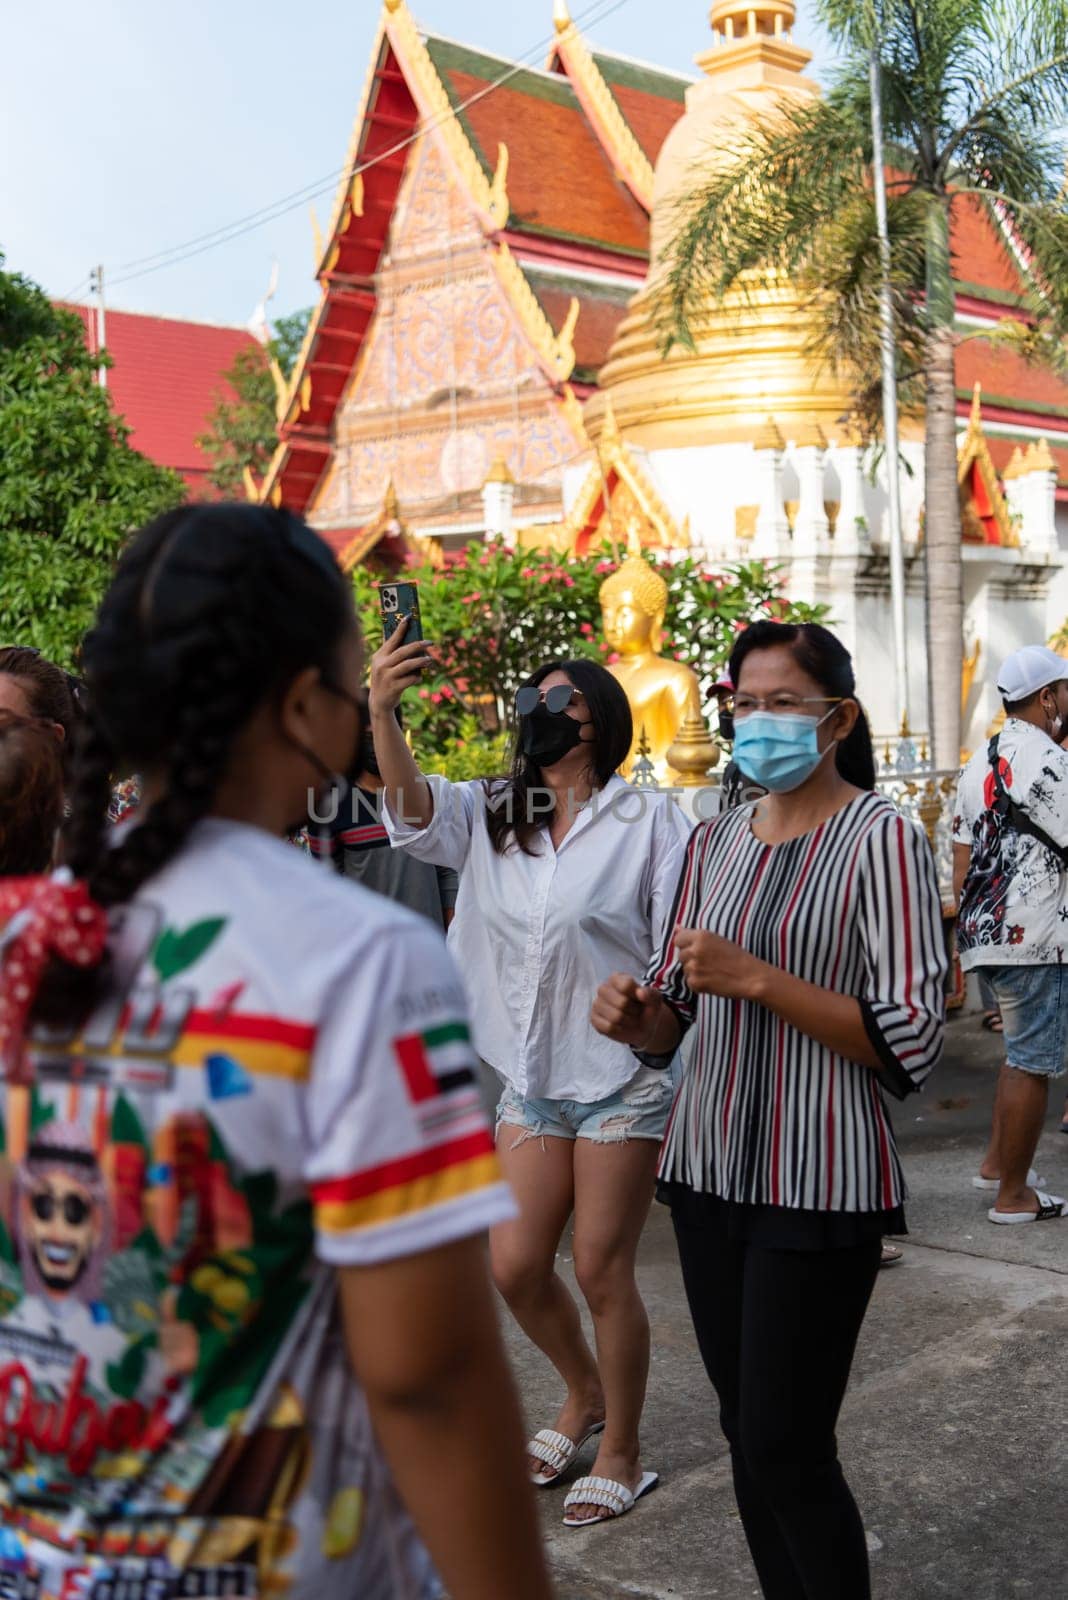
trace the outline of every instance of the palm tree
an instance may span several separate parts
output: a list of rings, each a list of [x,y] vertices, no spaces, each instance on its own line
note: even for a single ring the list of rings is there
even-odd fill
[[[903,402],[922,402],[925,414],[927,624],[935,764],[952,769],[959,760],[963,599],[956,455],[955,329],[950,232],[953,210],[964,203],[988,206],[1005,250],[1027,278],[1018,332],[1023,349],[1063,351],[1068,325],[1068,227],[1064,183],[1065,132],[1068,121],[1068,0],[817,0],[817,10],[842,58],[832,86],[824,99],[778,106],[772,117],[751,127],[697,179],[671,248],[661,311],[666,342],[694,347],[691,328],[702,300],[740,294],[784,275],[808,287],[818,312],[820,354],[850,374],[858,413],[873,432],[879,411],[878,298],[883,279],[873,207],[870,60],[879,57],[888,175],[892,291],[898,330],[898,366]]]

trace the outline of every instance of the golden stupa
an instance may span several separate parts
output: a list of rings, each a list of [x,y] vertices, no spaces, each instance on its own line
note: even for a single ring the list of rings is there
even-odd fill
[[[750,442],[771,416],[787,440],[799,429],[819,426],[827,437],[843,434],[842,419],[851,404],[848,387],[807,352],[814,317],[801,292],[787,282],[769,288],[756,283],[718,303],[706,303],[691,323],[695,352],[675,347],[665,359],[662,297],[669,248],[688,195],[696,192],[719,152],[728,152],[746,126],[773,116],[778,102],[805,102],[820,93],[816,83],[802,75],[812,56],[789,37],[796,10],[791,0],[717,0],[710,13],[716,45],[697,60],[705,76],[688,90],[685,113],[666,138],[657,160],[651,226],[651,267],[644,286],[631,303],[599,375],[599,388],[585,405],[585,424],[592,439],[601,436],[608,396],[619,428],[630,442],[649,448]]]

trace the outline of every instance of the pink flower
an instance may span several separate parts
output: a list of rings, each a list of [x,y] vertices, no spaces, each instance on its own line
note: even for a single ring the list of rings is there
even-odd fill
[[[603,653],[607,651],[608,647],[606,642],[600,641],[598,645],[599,650]]]
[[[479,557],[479,565],[484,567],[490,564],[492,559],[491,554],[485,553]]]
[[[425,688],[420,688],[418,692],[420,698],[425,700],[429,697],[430,691]]]
[[[550,582],[552,577],[551,573],[546,572],[541,574],[538,581],[542,584],[546,584]]]
[[[476,602],[481,599],[481,591],[474,591],[469,594],[462,597],[460,603],[465,605]]]
[[[530,578],[534,576],[534,569],[528,566],[521,569],[520,576],[523,578]]]
[[[432,704],[440,704],[443,698],[442,693],[436,691],[430,694],[430,699]]]
[[[449,700],[453,699],[453,691],[449,686],[444,685],[440,693],[442,699]]]
[[[563,584],[567,587],[575,587],[575,581],[571,576],[564,574],[562,578]]]
[[[614,563],[609,560],[601,560],[596,565],[594,571],[598,574],[610,572],[614,569]]]
[[[587,636],[591,636],[594,630],[591,624],[587,622],[585,622],[580,625],[580,632]]]
[[[611,652],[606,658],[608,666],[609,665],[617,663],[621,659],[619,652]]]

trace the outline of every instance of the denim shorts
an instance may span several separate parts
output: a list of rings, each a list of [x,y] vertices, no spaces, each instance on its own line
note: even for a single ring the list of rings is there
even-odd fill
[[[497,1129],[504,1124],[522,1130],[515,1142],[517,1146],[528,1138],[548,1136],[572,1140],[581,1138],[599,1143],[617,1143],[636,1138],[660,1141],[663,1137],[674,1096],[677,1078],[674,1070],[658,1070],[642,1066],[631,1080],[612,1096],[590,1103],[571,1100],[526,1099],[509,1085],[505,1084],[497,1109]]]
[[[1008,1066],[1034,1075],[1055,1078],[1064,1074],[1068,1060],[1068,967],[1058,964],[986,966],[982,969],[989,980],[1001,1013]]]

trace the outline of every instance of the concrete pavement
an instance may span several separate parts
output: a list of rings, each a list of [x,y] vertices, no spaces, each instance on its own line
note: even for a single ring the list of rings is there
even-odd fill
[[[875,1600],[1060,1600],[1068,1594],[1066,1355],[1068,1351],[1068,1222],[1006,1230],[985,1221],[986,1199],[970,1186],[984,1140],[1001,1044],[969,1017],[950,1023],[946,1060],[925,1093],[894,1109],[911,1195],[905,1263],[881,1274],[861,1340],[839,1431],[841,1454],[869,1530]],[[561,1527],[563,1490],[541,1490],[539,1499],[560,1600],[744,1600],[759,1595],[733,1501],[727,1457],[686,1311],[667,1213],[654,1205],[640,1253],[640,1279],[653,1326],[652,1372],[643,1433],[645,1463],[661,1472],[661,1487],[618,1524],[578,1532]],[[511,1324],[508,1336],[531,1429],[551,1424],[560,1398],[556,1375]],[[1063,1084],[1055,1086],[1038,1168],[1055,1192],[1068,1194],[1068,1138],[1057,1133]],[[569,1275],[569,1245],[565,1239],[560,1266]],[[590,1469],[588,1451],[569,1477]]]

